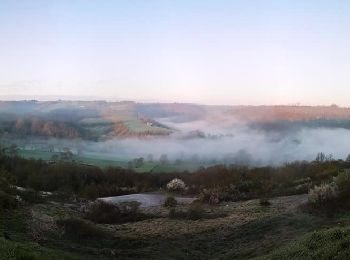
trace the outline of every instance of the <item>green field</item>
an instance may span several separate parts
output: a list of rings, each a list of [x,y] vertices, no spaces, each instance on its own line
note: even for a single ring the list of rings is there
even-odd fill
[[[49,160],[53,157],[51,156],[57,153],[43,151],[37,150],[27,150],[21,149],[18,151],[18,155],[24,158],[28,159],[32,158],[36,159]]]
[[[80,163],[89,164],[94,165],[100,167],[107,167],[111,166],[120,167],[125,167],[127,166],[127,162],[123,161],[112,160],[96,158],[84,156],[74,156],[74,160]],[[29,159],[30,158],[46,160],[51,160],[52,156],[59,153],[45,151],[33,150],[25,150],[21,149],[20,151],[19,149],[19,156]]]
[[[185,171],[192,172],[197,170],[202,165],[188,162],[179,164],[173,164],[171,163],[165,164],[146,162],[141,167],[135,168],[133,169],[137,172],[141,172],[139,173],[146,172],[181,172]]]
[[[155,172],[181,172],[186,171],[191,172],[196,171],[199,167],[204,166],[210,166],[198,163],[188,162],[183,162],[179,164],[171,163],[161,164],[157,162],[144,162],[142,166],[133,168],[135,171],[140,173]],[[102,156],[86,155],[74,155],[73,159],[77,162],[84,164],[94,165],[102,168],[111,167],[119,167],[128,168],[128,161],[118,158],[114,160],[110,159],[100,158]],[[58,153],[46,151],[34,150],[28,150],[20,149],[18,153],[21,157],[28,159],[32,158],[36,159],[40,159],[48,161],[51,160],[53,155],[58,155]]]

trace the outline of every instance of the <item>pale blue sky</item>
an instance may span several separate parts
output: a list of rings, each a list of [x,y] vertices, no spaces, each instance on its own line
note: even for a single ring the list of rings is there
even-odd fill
[[[0,0],[0,96],[42,97],[47,96],[64,97],[68,96],[119,99],[131,99],[139,101],[176,101],[215,104],[288,104],[292,103],[315,104],[338,104],[350,107],[350,1],[293,0],[289,1],[274,0],[208,1],[174,0],[170,1],[136,0],[113,1],[101,0],[35,0]]]

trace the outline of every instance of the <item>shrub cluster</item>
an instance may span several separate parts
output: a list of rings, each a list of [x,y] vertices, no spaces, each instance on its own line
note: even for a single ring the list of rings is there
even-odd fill
[[[350,194],[350,170],[346,169],[342,171],[336,176],[333,178],[332,182],[319,185],[317,185],[309,191],[309,204],[317,208],[328,208],[334,211],[341,209],[346,209],[350,208],[350,202],[349,204]]]
[[[331,183],[327,184],[322,184],[318,186],[316,186],[312,189],[310,189],[309,194],[309,202],[312,204],[321,206],[332,202],[335,201],[338,196],[338,188],[336,184],[334,183]]]
[[[58,226],[63,228],[65,236],[72,239],[95,239],[102,238],[106,237],[106,233],[100,229],[95,225],[87,221],[81,219],[75,218],[70,218],[66,219],[58,220],[57,223]]]
[[[90,220],[96,223],[107,224],[116,224],[128,222],[132,222],[142,220],[151,217],[145,214],[144,214],[139,211],[139,207],[140,203],[136,202],[124,202],[117,204],[108,203],[103,201],[97,201],[90,206],[87,212],[85,217]]]
[[[0,148],[0,168],[6,171],[11,178],[16,179],[16,183],[6,177],[6,183],[11,183],[9,187],[15,185],[40,191],[49,191],[62,194],[79,195],[90,199],[156,190],[166,187],[171,191],[191,193],[197,195],[202,192],[203,202],[215,204],[219,201],[231,201],[276,196],[306,193],[312,186],[327,183],[340,172],[350,167],[350,161],[321,160],[310,162],[295,162],[276,167],[259,167],[251,168],[234,165],[218,165],[206,168],[202,167],[190,175],[188,172],[156,173],[141,174],[128,169],[114,167],[103,169],[94,166],[62,161],[54,162],[47,162],[39,160],[21,158],[11,153],[3,153]],[[337,182],[340,194],[346,194]],[[0,187],[3,182],[0,173]],[[1,186],[1,190],[9,194]]]
[[[205,209],[201,203],[195,202],[190,205],[186,210],[177,210],[176,208],[172,208],[170,209],[168,217],[174,219],[195,220],[208,219],[212,219],[217,218],[226,217],[227,215],[223,213],[207,213]]]
[[[203,189],[199,196],[199,201],[213,205],[217,204],[221,203],[219,202],[224,198],[220,197],[219,190],[217,189]]]
[[[17,199],[13,196],[8,194],[9,193],[4,192],[0,190],[0,209],[6,209],[8,210],[13,209],[17,207],[18,203]]]
[[[268,199],[264,198],[262,198],[259,200],[259,204],[262,206],[270,206],[271,204],[271,203]]]
[[[10,174],[7,170],[1,169],[0,170],[0,209],[13,209],[17,207],[18,202],[15,196],[14,195],[14,190],[12,185],[16,182],[14,176]]]
[[[178,219],[197,220],[201,219],[206,218],[206,213],[203,207],[200,203],[195,203],[191,205],[190,206],[186,211],[177,210],[174,208],[172,208],[169,212],[169,218]]]
[[[41,203],[45,201],[44,197],[40,194],[40,192],[32,190],[26,190],[24,191],[18,191],[18,194],[22,200],[28,203]]]
[[[165,199],[164,206],[166,207],[173,208],[171,207],[176,207],[177,205],[177,201],[173,196],[169,196]]]

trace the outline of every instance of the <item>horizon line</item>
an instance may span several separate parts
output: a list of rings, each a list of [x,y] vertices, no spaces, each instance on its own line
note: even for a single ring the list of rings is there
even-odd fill
[[[62,96],[52,95],[41,95],[34,98],[24,95],[0,95],[0,102],[28,102],[32,101],[43,102],[82,102],[105,102],[109,103],[118,102],[129,102],[145,104],[181,104],[194,105],[228,107],[237,107],[241,106],[250,107],[248,106],[255,107],[273,106],[276,107],[280,106],[291,107],[331,107],[346,108],[350,108],[350,106],[345,106],[330,102],[330,104],[310,104],[298,102],[269,104],[268,103],[260,104],[243,103],[231,104],[212,104],[197,102],[177,101],[145,100],[141,100],[129,98],[109,98],[103,97],[81,96],[76,96],[66,95]]]

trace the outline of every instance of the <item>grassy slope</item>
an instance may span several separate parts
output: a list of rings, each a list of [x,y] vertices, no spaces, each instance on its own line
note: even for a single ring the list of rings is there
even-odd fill
[[[350,213],[343,213],[332,218],[311,215],[300,211],[298,206],[306,200],[306,195],[272,198],[272,205],[267,207],[260,206],[258,200],[253,200],[242,202],[223,203],[218,206],[207,206],[205,211],[215,213],[226,213],[227,216],[214,219],[205,219],[196,221],[164,218],[156,218],[134,223],[128,223],[120,225],[97,225],[110,235],[105,239],[97,239],[93,237],[83,240],[72,240],[68,238],[55,236],[49,237],[39,244],[28,242],[25,223],[29,209],[23,210],[17,210],[11,214],[3,214],[0,218],[0,232],[6,231],[11,237],[11,241],[0,240],[0,260],[7,254],[17,255],[28,254],[36,257],[27,259],[74,259],[75,255],[79,255],[84,259],[111,259],[111,251],[121,259],[250,259],[254,258],[263,259],[332,259],[347,259],[350,254]],[[68,215],[79,216],[69,205],[58,204],[39,204],[32,206],[31,210],[39,211],[58,219]],[[166,208],[155,208],[161,212],[166,213]],[[61,252],[70,252],[75,253],[65,255]]]
[[[307,233],[300,237],[295,241],[287,245],[280,248],[275,248],[273,251],[266,255],[257,259],[310,259],[350,259],[350,212],[343,212],[345,213],[340,213],[331,218],[327,218],[322,228],[315,229],[311,232]]]
[[[45,260],[50,259],[55,260],[68,259],[66,260],[73,259],[80,259],[82,258],[57,250],[49,249],[42,247],[36,243],[26,242],[16,242],[10,241],[0,238],[0,259],[13,260],[21,259],[36,260]]]
[[[149,220],[138,223],[132,223],[111,227],[118,237],[132,239],[139,242],[132,248],[124,248],[120,253],[134,252],[136,259],[139,254],[155,259],[246,259],[271,253],[274,249],[285,245],[304,234],[324,225],[324,220],[319,218],[298,212],[296,208],[299,202],[303,200],[306,196],[293,196],[273,199],[271,207],[263,207],[259,205],[257,200],[223,204],[218,207],[211,207],[206,210],[228,214],[228,217],[195,221],[185,220],[175,220],[166,218]]]
[[[327,230],[323,230],[316,232],[311,233],[304,236],[298,241],[280,249],[278,249],[266,256],[259,259],[262,259],[331,259],[350,259],[350,227],[344,229],[336,228],[332,228]]]
[[[79,256],[65,252],[59,249],[48,248],[40,245],[31,241],[27,234],[27,226],[26,222],[29,216],[29,208],[21,208],[11,212],[5,211],[0,212],[0,234],[6,233],[10,238],[10,240],[5,240],[0,235],[0,259],[30,259],[41,260],[51,259],[55,260],[64,259],[70,260],[71,259],[81,259]]]

